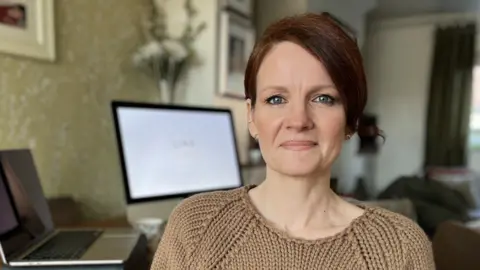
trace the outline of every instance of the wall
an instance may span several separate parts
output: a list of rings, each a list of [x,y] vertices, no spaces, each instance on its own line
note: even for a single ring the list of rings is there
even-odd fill
[[[114,0],[90,1],[80,0],[57,0],[56,5],[56,32],[58,60],[54,63],[41,62],[31,59],[4,54],[0,54],[0,140],[0,148],[32,148],[44,190],[47,196],[71,195],[87,204],[87,214],[94,216],[106,215],[111,216],[123,213],[123,188],[109,105],[111,99],[123,99],[143,101],[156,101],[158,95],[151,81],[131,66],[130,55],[139,43],[141,39],[137,26],[140,19],[144,14],[146,1]]]
[[[443,13],[472,13],[480,11],[480,2],[476,0],[424,0],[420,1],[414,0],[406,0],[402,1],[394,0],[378,0],[378,8],[371,15],[377,18],[391,18],[410,17],[420,15],[431,14],[433,15]]]
[[[197,10],[198,14],[194,22],[195,26],[202,22],[206,22],[206,29],[203,31],[195,42],[194,47],[203,63],[199,66],[194,68],[188,73],[188,78],[183,85],[179,86],[179,94],[175,103],[191,105],[211,106],[215,95],[216,95],[217,63],[218,16],[219,4],[218,0],[193,0],[192,3]],[[167,14],[168,31],[173,37],[180,36],[187,21],[187,15],[184,8],[184,0],[155,0],[164,4]]]
[[[369,38],[369,46],[368,50],[376,53],[371,55],[369,74],[369,79],[371,94],[371,111],[378,115],[378,123],[380,127],[387,135],[387,139],[375,161],[373,179],[373,190],[377,192],[383,189],[397,177],[403,175],[410,175],[419,171],[423,159],[427,96],[428,92],[429,74],[431,57],[434,26],[430,24],[417,26],[393,27],[385,27],[373,30]]]
[[[435,0],[422,0],[424,1],[410,0],[401,1],[393,0],[378,0],[378,4],[377,8],[374,13],[375,17],[378,18],[406,17],[420,14],[424,14],[436,12],[440,12],[440,7],[441,1]]]
[[[366,16],[369,11],[373,9],[377,6],[377,0],[364,0],[360,1],[356,0],[309,0],[308,7],[309,11],[316,12],[328,12],[339,18],[341,20],[356,31],[359,46],[362,48],[365,39],[366,31]]]
[[[268,26],[268,25],[279,19],[286,16],[290,16],[303,13],[309,11],[308,0],[297,0],[293,1],[289,0],[256,0],[255,3],[256,16],[255,17],[255,24],[257,31],[258,37]]]
[[[387,136],[387,140],[380,153],[374,160],[373,188],[375,192],[381,191],[399,176],[415,174],[421,170],[423,160],[425,144],[424,140],[426,121],[429,81],[434,42],[434,33],[436,26],[469,19],[476,19],[475,15],[459,14],[450,14],[446,15],[438,15],[422,16],[399,19],[389,19],[379,20],[372,25],[367,44],[368,54],[367,67],[371,93],[369,104],[370,110],[378,115],[380,128],[384,130]]]

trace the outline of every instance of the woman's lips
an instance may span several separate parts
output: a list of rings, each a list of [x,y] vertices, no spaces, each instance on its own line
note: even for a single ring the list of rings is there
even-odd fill
[[[307,140],[292,140],[282,143],[280,146],[285,149],[295,151],[301,151],[308,150],[317,146],[318,145],[316,142]]]

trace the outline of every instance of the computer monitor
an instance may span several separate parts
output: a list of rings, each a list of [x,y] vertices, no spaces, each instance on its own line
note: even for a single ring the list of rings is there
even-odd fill
[[[159,216],[166,219],[173,208],[180,200],[197,193],[236,188],[242,186],[242,180],[232,114],[229,109],[210,108],[116,101],[112,101],[112,108],[123,177],[124,187],[129,218]],[[145,206],[150,205],[150,210],[140,210],[139,205]]]

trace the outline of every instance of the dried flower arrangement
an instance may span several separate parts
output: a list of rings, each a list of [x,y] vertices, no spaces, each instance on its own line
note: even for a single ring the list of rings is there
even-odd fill
[[[193,25],[198,13],[192,4],[190,0],[185,0],[184,7],[186,14],[187,21],[182,33],[179,37],[174,37],[167,32],[167,13],[164,7],[164,0],[152,0],[152,12],[149,18],[144,24],[144,34],[146,38],[146,42],[133,54],[133,61],[134,65],[146,71],[157,80],[160,91],[166,91],[168,96],[165,98],[171,103],[174,99],[175,91],[178,83],[187,73],[190,68],[200,65],[201,61],[196,52],[194,47],[194,43],[197,38],[206,27],[206,23],[202,22],[196,26]]]

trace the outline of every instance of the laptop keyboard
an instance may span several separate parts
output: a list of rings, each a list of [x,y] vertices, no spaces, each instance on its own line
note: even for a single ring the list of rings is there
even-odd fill
[[[33,261],[31,260],[71,260],[80,259],[86,251],[100,235],[102,231],[96,230],[91,230],[87,231],[60,231],[49,240],[21,260]]]

